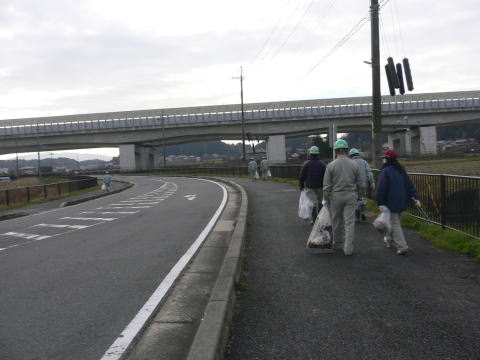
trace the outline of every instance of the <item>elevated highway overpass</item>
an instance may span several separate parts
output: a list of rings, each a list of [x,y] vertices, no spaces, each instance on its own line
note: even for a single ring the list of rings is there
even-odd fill
[[[241,139],[241,113],[239,104],[227,105],[160,109],[15,119],[0,120],[0,154],[19,152],[44,151],[102,147],[120,147],[121,168],[148,168],[160,165],[160,156],[156,148],[167,145],[209,140]],[[281,162],[284,155],[284,137],[327,133],[330,126],[335,123],[338,132],[371,131],[371,97],[351,97],[345,98],[257,103],[245,104],[245,131],[267,140],[269,156],[273,162]],[[410,94],[396,97],[386,96],[382,97],[382,119],[384,132],[391,133],[391,145],[402,151],[422,151],[422,145],[428,142],[429,146],[423,146],[424,151],[429,152],[436,126],[480,122],[480,91],[463,91],[436,93]]]

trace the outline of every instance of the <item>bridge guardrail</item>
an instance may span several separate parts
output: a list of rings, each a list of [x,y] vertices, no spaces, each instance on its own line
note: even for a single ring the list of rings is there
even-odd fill
[[[69,181],[47,184],[6,189],[0,189],[0,206],[8,206],[27,203],[36,200],[59,197],[58,196],[74,192],[97,186],[99,180],[95,177],[84,176],[79,179]]]
[[[118,130],[145,127],[169,127],[196,124],[227,122],[241,122],[240,110],[220,111],[212,111],[197,113],[175,114],[165,113],[158,109],[159,114],[141,117],[127,117],[92,119],[90,115],[86,114],[86,120],[79,119],[75,121],[69,120],[73,116],[58,117],[54,120],[25,124],[20,124],[23,119],[17,119],[16,123],[8,120],[0,121],[0,136],[23,135],[36,135],[80,131],[85,132],[103,130]],[[245,110],[245,119],[250,120],[279,119],[300,117],[361,116],[370,116],[372,109],[371,101],[366,101],[362,98],[359,103],[341,104],[324,104],[305,106],[292,106],[280,108],[276,108],[267,103],[265,108]],[[480,96],[471,94],[471,97],[456,97],[434,99],[428,98],[424,99],[420,97],[417,99],[407,98],[393,101],[382,99],[382,113],[401,111],[405,112],[480,107]],[[107,114],[99,114],[99,116],[107,116]]]

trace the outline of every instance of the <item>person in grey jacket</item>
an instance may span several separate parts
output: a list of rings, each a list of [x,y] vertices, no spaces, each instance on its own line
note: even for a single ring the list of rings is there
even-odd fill
[[[249,162],[248,165],[248,169],[249,177],[250,177],[252,181],[254,181],[256,180],[257,168],[257,164],[256,160],[252,157]]]
[[[111,190],[110,189],[112,178],[108,171],[106,171],[104,176],[103,179],[103,184],[105,185],[105,189],[107,192]]]
[[[374,181],[373,175],[371,169],[369,165],[360,155],[359,151],[355,148],[351,148],[348,155],[357,165],[359,167],[360,175],[361,182],[362,184],[359,190],[358,206],[356,212],[355,211],[356,220],[366,221],[365,210],[365,204],[367,196],[367,192],[369,188],[373,192],[375,186]]]
[[[268,161],[264,155],[260,163],[261,176],[264,181],[267,179],[269,170],[269,166]]]
[[[329,208],[332,219],[333,233],[333,241],[337,249],[343,242],[343,250],[345,255],[351,255],[354,249],[355,213],[357,205],[358,190],[361,186],[360,172],[357,164],[347,157],[348,149],[348,144],[345,140],[342,139],[335,141],[334,148],[336,155],[336,159],[328,164],[326,170],[323,182],[323,193],[324,199],[323,204]]]

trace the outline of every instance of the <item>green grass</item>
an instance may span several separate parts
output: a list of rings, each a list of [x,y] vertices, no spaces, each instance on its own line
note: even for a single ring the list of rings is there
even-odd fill
[[[466,255],[472,256],[480,260],[480,240],[471,237],[462,233],[448,229],[444,229],[440,226],[435,224],[431,224],[426,221],[419,219],[404,213],[401,217],[401,226],[418,231],[421,235],[436,247]],[[379,213],[378,207],[375,201],[371,200],[368,200],[367,205],[367,211],[377,214]]]
[[[246,281],[240,280],[235,284],[235,286],[236,290],[240,292],[243,292],[247,290],[247,286],[245,282]]]
[[[52,201],[69,197],[74,196],[80,195],[93,191],[98,190],[102,187],[98,184],[97,186],[83,190],[78,191],[70,193],[60,195],[60,196],[44,199],[42,199],[34,200],[28,203],[24,203],[16,204],[9,206],[0,206],[0,211],[3,211],[30,206],[44,203]]]

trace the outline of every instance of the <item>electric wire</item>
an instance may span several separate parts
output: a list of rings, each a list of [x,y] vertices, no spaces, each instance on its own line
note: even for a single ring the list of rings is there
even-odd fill
[[[269,35],[263,44],[260,50],[254,58],[254,59],[250,61],[250,64],[252,64],[258,59],[260,55],[266,47],[268,43],[271,39],[272,37],[279,25],[283,15],[283,11],[282,11],[276,22]],[[287,4],[286,2],[285,7],[286,8],[290,2],[290,0],[287,0]]]
[[[400,14],[398,8],[398,4],[397,0],[395,0],[394,3],[394,5],[397,17],[397,21],[398,29],[400,36],[400,40],[401,44],[402,52],[403,57],[406,57],[406,53],[404,45],[404,41],[401,23],[400,18]]]
[[[308,12],[315,1],[316,0],[311,0],[309,4],[306,8],[302,15],[291,30],[288,35],[270,58],[270,60],[273,60],[279,52],[285,45],[286,44],[297,29],[299,25],[303,20]]]

